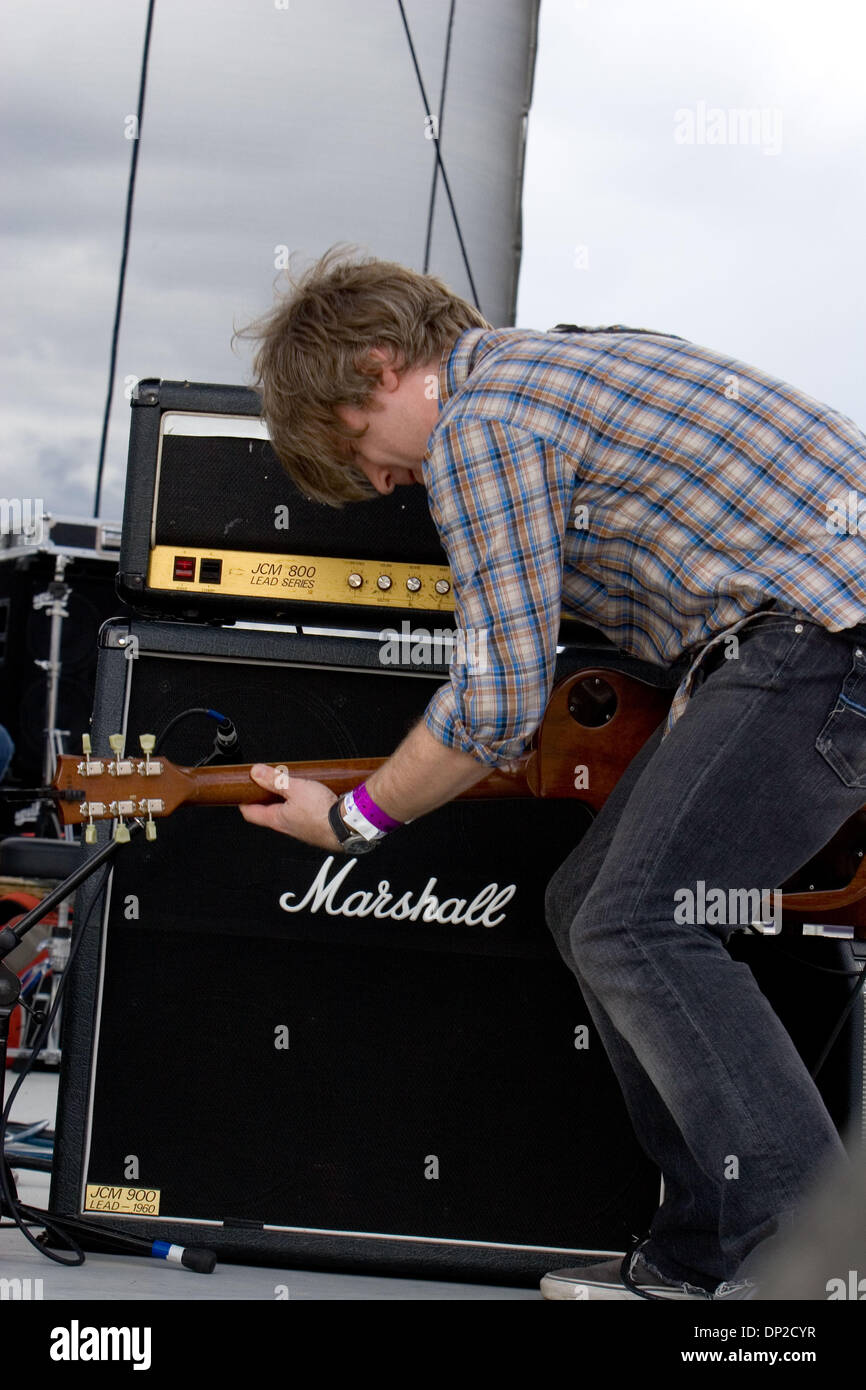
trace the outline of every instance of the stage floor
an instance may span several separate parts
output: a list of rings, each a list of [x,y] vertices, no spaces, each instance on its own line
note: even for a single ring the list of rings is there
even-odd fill
[[[309,1301],[426,1300],[447,1301],[488,1300],[541,1300],[540,1291],[532,1289],[333,1273],[220,1263],[211,1275],[203,1275],[145,1257],[103,1255],[87,1251],[84,1265],[66,1269],[41,1255],[17,1230],[1,1230],[0,1235],[0,1278],[40,1280],[43,1300],[153,1300],[254,1301],[283,1299]],[[47,1119],[54,1125],[58,1080],[56,1072],[39,1071],[28,1077],[13,1107],[12,1120],[23,1123]],[[50,1175],[13,1168],[20,1199],[36,1207],[47,1209]],[[7,1071],[7,1098],[18,1074]]]

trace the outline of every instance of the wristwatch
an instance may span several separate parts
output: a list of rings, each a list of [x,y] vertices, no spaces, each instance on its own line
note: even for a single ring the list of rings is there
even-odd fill
[[[385,836],[385,831],[378,831],[374,834],[367,837],[356,828],[347,824],[343,819],[341,812],[343,802],[342,798],[338,798],[329,809],[328,816],[329,823],[337,838],[340,842],[341,851],[350,855],[356,855],[365,853],[375,848]]]

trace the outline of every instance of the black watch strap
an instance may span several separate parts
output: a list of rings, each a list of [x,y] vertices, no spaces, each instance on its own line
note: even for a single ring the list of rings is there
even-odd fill
[[[340,813],[341,800],[339,797],[329,809],[328,816],[329,823],[337,838],[344,853],[355,855],[364,853],[377,847],[383,837],[368,840],[346,825]]]

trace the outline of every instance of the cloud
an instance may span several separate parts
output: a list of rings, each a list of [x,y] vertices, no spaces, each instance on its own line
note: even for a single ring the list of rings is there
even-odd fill
[[[248,379],[248,360],[231,352],[231,330],[271,305],[278,244],[312,259],[337,240],[422,268],[434,153],[398,9],[392,0],[291,1],[286,8],[177,0],[156,9],[107,463],[110,490],[103,504],[119,515],[130,411],[121,389],[130,374],[231,383]],[[0,480],[7,492],[35,478],[58,510],[81,504],[81,476],[95,475],[104,403],[130,155],[124,124],[135,108],[146,8],[93,0],[82,10],[65,0],[48,8],[10,0],[5,19],[15,37],[0,54],[0,113],[6,117],[6,214],[0,252],[7,273],[0,357],[7,407],[0,418]],[[530,12],[524,0],[478,0],[456,11],[448,102],[442,117],[443,149],[483,309],[494,322],[506,322],[516,274],[514,214]],[[449,6],[413,0],[406,7],[431,102],[438,97]],[[468,297],[471,291],[440,187],[430,268]]]

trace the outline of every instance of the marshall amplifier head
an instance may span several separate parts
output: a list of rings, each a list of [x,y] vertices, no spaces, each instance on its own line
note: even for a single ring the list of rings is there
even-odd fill
[[[133,392],[126,494],[117,593],[140,613],[195,620],[230,621],[249,614],[311,624],[347,616],[371,620],[378,609],[380,626],[398,616],[437,615],[446,621],[454,615],[450,572],[422,488],[398,488],[390,495],[338,509],[308,499],[289,479],[271,447],[257,394],[249,388],[143,379]]]

